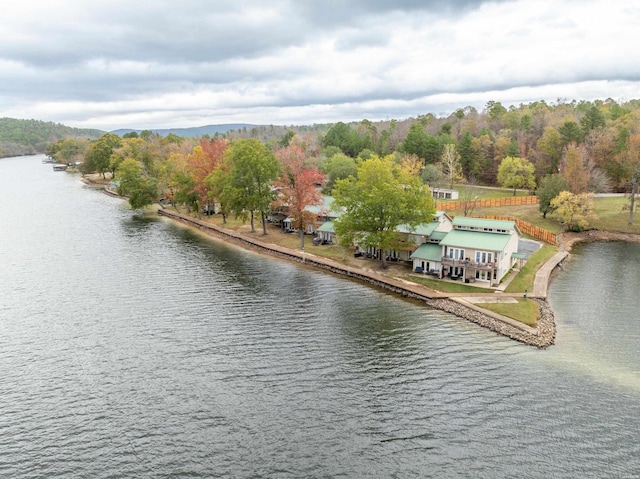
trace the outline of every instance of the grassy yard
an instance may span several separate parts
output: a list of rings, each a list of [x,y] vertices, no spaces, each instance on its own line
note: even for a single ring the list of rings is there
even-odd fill
[[[542,247],[531,255],[520,272],[508,286],[505,291],[511,293],[529,291],[533,291],[533,287],[535,275],[538,269],[559,250],[557,249],[559,248],[548,245],[543,245]]]
[[[435,280],[423,276],[413,275],[408,275],[407,279],[416,283],[421,284],[431,289],[443,292],[456,293],[490,293],[494,291],[493,289],[471,286],[467,284],[459,282],[454,282]]]
[[[539,304],[531,299],[517,298],[518,303],[485,303],[476,305],[483,308],[511,318],[530,326],[535,326],[540,315],[540,311]]]

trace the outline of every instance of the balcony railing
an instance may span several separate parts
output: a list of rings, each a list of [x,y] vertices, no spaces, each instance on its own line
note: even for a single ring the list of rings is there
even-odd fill
[[[495,268],[495,263],[482,263],[469,260],[465,259],[457,259],[446,257],[442,257],[441,263],[442,261],[443,266],[460,267],[468,268],[473,270],[486,271],[491,271]]]

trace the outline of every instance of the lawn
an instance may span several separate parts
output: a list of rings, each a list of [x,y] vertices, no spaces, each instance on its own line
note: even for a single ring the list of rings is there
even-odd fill
[[[486,303],[475,305],[502,315],[516,320],[530,326],[535,326],[540,315],[540,311],[539,304],[531,299],[517,298],[518,303]]]
[[[533,253],[527,261],[521,271],[507,287],[505,291],[511,293],[529,291],[533,291],[534,279],[536,273],[540,267],[558,251],[558,248],[548,245],[543,245],[540,249]]]
[[[493,289],[471,286],[467,284],[455,282],[443,281],[431,279],[423,276],[413,275],[408,275],[407,278],[411,281],[421,284],[431,289],[443,292],[458,293],[490,293],[494,291]]]

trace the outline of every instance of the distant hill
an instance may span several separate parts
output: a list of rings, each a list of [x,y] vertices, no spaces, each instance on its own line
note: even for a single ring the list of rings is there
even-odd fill
[[[83,138],[96,139],[106,132],[95,129],[81,129],[69,127],[61,124],[36,120],[13,119],[0,117],[0,157],[16,156],[43,153],[48,144],[54,141],[65,138]]]
[[[256,127],[256,125],[248,124],[220,124],[216,125],[209,125],[197,127],[187,128],[149,129],[153,132],[162,136],[166,136],[172,133],[183,138],[203,137],[206,135],[213,136],[217,133],[222,134],[232,130],[242,130],[243,128],[250,129]],[[143,130],[127,129],[120,129],[110,132],[121,136],[133,132],[140,134]]]

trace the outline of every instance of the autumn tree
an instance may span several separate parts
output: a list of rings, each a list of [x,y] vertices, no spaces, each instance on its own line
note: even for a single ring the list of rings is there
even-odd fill
[[[286,208],[289,216],[293,219],[293,226],[299,231],[301,248],[304,249],[304,234],[308,225],[313,224],[316,215],[307,208],[311,206],[317,206],[323,204],[323,197],[319,188],[324,183],[324,176],[314,167],[305,165],[305,155],[302,149],[295,144],[276,150],[275,155],[280,164],[280,177],[274,184],[281,188],[279,197],[276,201],[278,205]]]
[[[187,157],[186,164],[193,181],[193,190],[201,205],[207,204],[209,200],[207,187],[205,183],[205,179],[220,163],[228,144],[227,140],[221,138],[212,140],[201,139],[199,145],[193,148],[193,151]]]
[[[587,189],[589,178],[588,173],[585,167],[582,152],[574,143],[567,148],[561,171],[562,176],[569,186],[569,190],[575,194],[585,192]]]
[[[590,220],[596,218],[593,211],[593,194],[589,193],[574,194],[568,191],[563,191],[549,203],[554,210],[554,214],[566,227],[570,231],[581,231],[588,227]]]
[[[539,206],[539,210],[545,219],[548,213],[552,213],[554,209],[551,205],[551,201],[558,196],[560,192],[569,190],[569,186],[562,176],[558,174],[554,174],[552,175],[547,175],[541,179],[537,190],[537,194]]]
[[[513,194],[516,195],[516,189],[523,188],[534,189],[536,185],[535,182],[534,167],[528,160],[518,157],[513,157],[509,156],[503,159],[498,169],[498,183],[505,188],[513,188]]]
[[[443,173],[449,178],[450,189],[453,189],[454,181],[459,181],[463,178],[462,174],[462,170],[460,162],[460,156],[454,144],[445,144],[442,155],[442,161]]]
[[[364,248],[377,248],[380,252],[380,265],[386,268],[386,258],[384,252],[396,244],[398,236],[397,227],[402,224],[414,226],[431,220],[434,212],[432,198],[428,189],[418,177],[409,174],[404,168],[393,161],[391,157],[373,157],[359,164],[357,176],[337,181],[334,190],[334,206],[344,208],[345,212],[333,222],[341,244],[348,246],[355,243]]]

